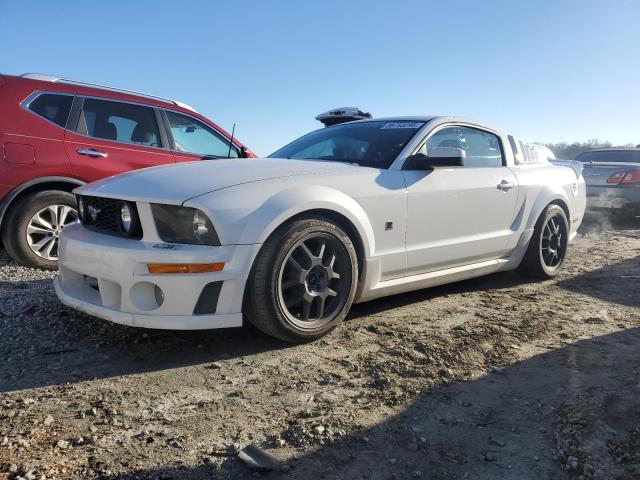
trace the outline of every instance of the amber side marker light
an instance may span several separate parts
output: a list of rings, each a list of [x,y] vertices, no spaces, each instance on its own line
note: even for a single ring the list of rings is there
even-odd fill
[[[223,263],[193,264],[175,264],[155,263],[151,263],[147,265],[149,273],[160,274],[183,273],[209,273],[222,271],[225,264]]]

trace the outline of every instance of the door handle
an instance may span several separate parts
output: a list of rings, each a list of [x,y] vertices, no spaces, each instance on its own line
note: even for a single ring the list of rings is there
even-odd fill
[[[507,191],[514,188],[515,186],[515,184],[506,180],[503,179],[497,186],[497,188],[503,191]]]
[[[76,151],[78,154],[88,156],[94,158],[103,158],[107,157],[107,154],[93,149],[77,149]]]

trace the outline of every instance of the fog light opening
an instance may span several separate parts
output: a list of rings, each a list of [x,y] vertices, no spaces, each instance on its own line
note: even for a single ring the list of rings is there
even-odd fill
[[[159,286],[155,285],[154,292],[155,298],[158,308],[163,305],[164,299],[164,294],[162,290]]]
[[[138,282],[132,286],[129,293],[132,304],[141,311],[150,311],[155,310],[161,306],[164,300],[164,294],[161,288],[153,283],[149,282]]]

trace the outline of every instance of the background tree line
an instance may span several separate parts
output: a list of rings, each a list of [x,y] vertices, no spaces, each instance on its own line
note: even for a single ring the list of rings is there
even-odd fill
[[[591,139],[585,142],[574,142],[570,144],[565,142],[555,143],[546,143],[545,145],[553,151],[557,158],[562,159],[575,159],[580,153],[597,148],[610,148],[614,145],[607,141],[601,141],[597,139]],[[622,145],[619,147],[634,147],[634,144],[627,144],[626,145]]]

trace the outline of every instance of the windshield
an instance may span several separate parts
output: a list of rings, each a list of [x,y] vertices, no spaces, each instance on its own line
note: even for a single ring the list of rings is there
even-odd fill
[[[592,151],[583,153],[577,156],[576,160],[583,162],[640,162],[640,151],[626,150],[620,150],[618,151]]]
[[[388,168],[398,155],[417,132],[426,123],[422,121],[361,121],[325,128],[309,133],[270,155],[269,157],[295,159],[312,159],[352,163],[375,168]]]

